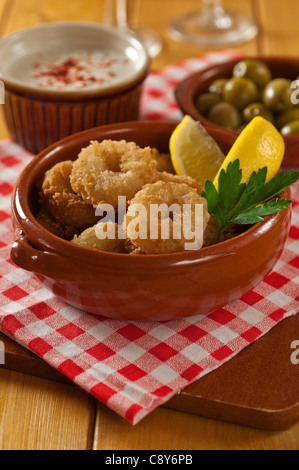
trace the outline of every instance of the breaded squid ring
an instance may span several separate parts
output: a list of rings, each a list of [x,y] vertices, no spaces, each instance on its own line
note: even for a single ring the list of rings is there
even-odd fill
[[[204,188],[200,185],[199,185],[195,179],[189,176],[175,174],[175,171],[172,164],[170,155],[161,153],[155,148],[150,149],[152,153],[152,157],[157,163],[157,171],[156,176],[154,182],[160,181],[169,182],[181,183],[186,184],[198,190],[199,194]]]
[[[80,233],[79,229],[69,225],[63,225],[58,222],[54,219],[51,216],[46,208],[47,207],[42,207],[38,213],[36,219],[40,224],[44,228],[51,233],[55,235],[68,241],[70,241],[74,236]]]
[[[185,184],[195,189],[196,189],[199,194],[204,189],[196,180],[189,176],[172,174],[173,173],[163,172],[159,172],[157,175],[156,181],[162,181],[166,183],[176,183]]]
[[[111,222],[107,222],[109,223],[98,224],[85,230],[82,234],[73,238],[72,243],[83,247],[107,252],[124,253],[125,251],[125,247],[126,239],[119,239],[119,233],[121,228],[118,225]],[[115,234],[115,238],[107,238],[103,240],[99,238],[97,230],[101,227],[104,233],[108,231],[107,230],[112,228]]]
[[[105,140],[100,143],[96,141],[92,141],[90,145],[82,150],[78,158],[74,163],[70,179],[73,190],[87,203],[92,205],[96,208],[100,204],[109,204],[116,208],[118,204],[118,196],[125,196],[128,202],[145,184],[150,183],[155,179],[157,163],[152,157],[150,147],[142,149],[132,142]]]
[[[171,158],[169,154],[160,153],[156,148],[152,148],[151,150],[152,156],[153,159],[157,161],[157,171],[160,172],[166,172],[172,174],[176,173],[175,172],[172,163]]]
[[[176,203],[181,209],[185,205],[190,206],[191,222],[191,226],[193,233],[195,228],[195,209],[197,204],[203,205],[203,210],[202,231],[205,231],[209,217],[206,200],[199,195],[196,189],[186,184],[179,183],[158,181],[157,183],[147,185],[140,191],[135,196],[131,201],[125,218],[124,225],[127,236],[135,247],[149,254],[170,253],[184,251],[186,248],[186,243],[192,241],[185,237],[182,225],[181,226],[181,235],[178,240],[174,234],[174,223],[171,214],[167,209],[165,213],[159,214],[158,225],[158,235],[157,239],[151,239],[151,228],[150,224],[154,222],[150,218],[151,205],[155,204],[159,206],[163,204],[169,208]],[[169,238],[164,240],[161,234],[161,225],[166,222],[169,226]],[[136,226],[138,227],[140,235],[140,228],[145,227],[146,233],[146,237],[142,235],[136,237]],[[140,205],[146,209],[140,213]]]
[[[77,228],[81,231],[93,225],[99,220],[95,215],[95,211],[93,207],[85,203],[72,189],[70,182],[70,176],[73,166],[73,161],[65,161],[57,164],[48,171],[46,172],[42,187],[42,202],[44,202],[52,218],[64,226],[71,226]]]
[[[126,253],[130,255],[145,255],[146,253],[139,248],[134,245],[131,240],[127,239],[126,239],[124,248]]]
[[[215,218],[211,217],[210,216],[204,235],[204,246],[210,246],[216,244],[219,231],[219,223]],[[228,240],[235,237],[236,236],[241,233],[236,230],[236,226],[231,226],[224,230],[224,231],[220,239],[221,242],[224,241]]]

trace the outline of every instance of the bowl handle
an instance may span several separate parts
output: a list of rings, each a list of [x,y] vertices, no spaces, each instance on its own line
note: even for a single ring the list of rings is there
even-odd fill
[[[31,246],[27,238],[21,230],[17,235],[10,254],[11,260],[18,266],[25,270],[35,273],[40,274],[53,279],[66,280],[78,280],[78,276],[80,276],[80,272],[77,266],[68,260],[68,258],[44,251],[37,250]]]

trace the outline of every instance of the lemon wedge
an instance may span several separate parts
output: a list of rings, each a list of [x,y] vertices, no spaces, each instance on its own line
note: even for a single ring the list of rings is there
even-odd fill
[[[170,138],[170,153],[173,166],[178,175],[184,175],[193,177],[199,184],[204,185],[206,180],[213,181],[225,158],[225,156],[213,138],[210,136],[202,125],[191,118],[187,114],[174,130]]]
[[[214,181],[214,185],[218,190],[218,180],[220,172],[223,168],[225,171],[229,163],[239,158],[242,173],[242,183],[248,183],[252,173],[266,166],[268,169],[266,181],[272,179],[278,172],[281,166],[285,151],[285,144],[283,138],[276,128],[268,121],[261,117],[255,117],[246,127],[241,133],[235,142],[223,163]]]

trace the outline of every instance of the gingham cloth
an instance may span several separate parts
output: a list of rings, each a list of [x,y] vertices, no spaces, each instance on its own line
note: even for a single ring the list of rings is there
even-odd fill
[[[149,413],[187,386],[222,365],[251,343],[266,333],[279,322],[299,312],[299,184],[293,187],[293,220],[287,244],[273,272],[252,291],[240,299],[216,311],[182,320],[163,322],[126,322],[97,317],[78,310],[57,299],[34,278],[32,274],[15,266],[9,259],[12,240],[10,215],[11,193],[17,177],[32,157],[18,146],[9,141],[0,144],[0,327],[1,331],[35,353],[106,405],[133,424],[137,423]],[[172,92],[174,85],[188,73],[214,61],[225,60],[234,53],[222,52],[169,67],[147,78],[143,103],[143,118],[181,119],[181,115],[175,104]]]

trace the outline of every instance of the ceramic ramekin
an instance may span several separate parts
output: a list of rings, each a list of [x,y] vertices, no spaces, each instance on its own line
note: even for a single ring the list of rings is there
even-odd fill
[[[217,129],[221,129],[226,133],[236,138],[240,133],[232,130],[227,130],[211,122],[198,111],[195,105],[195,100],[199,95],[208,91],[209,87],[214,80],[221,78],[230,78],[234,67],[241,59],[235,59],[230,61],[212,66],[202,71],[190,75],[178,85],[175,92],[177,103],[184,114],[188,114],[196,120],[201,121],[204,126],[212,127]],[[270,68],[273,78],[286,78],[294,80],[299,76],[299,59],[288,57],[253,57],[253,59],[262,61]],[[293,135],[284,137],[286,148],[285,157],[283,163],[284,166],[299,166],[299,135]]]
[[[139,108],[142,84],[148,73],[150,60],[144,47],[135,37],[110,27],[88,22],[60,22],[44,24],[20,30],[0,40],[0,60],[1,64],[0,77],[5,86],[5,100],[4,113],[9,131],[14,140],[31,152],[37,154],[53,143],[69,135],[104,124],[137,120],[139,116]],[[77,51],[90,52],[108,51],[108,49],[117,52],[128,64],[115,82],[91,88],[73,89],[54,89],[42,88],[28,79],[31,70],[35,63],[46,60],[47,56],[58,57],[64,54],[70,56]]]
[[[15,187],[12,202],[12,213],[15,242],[11,252],[13,262],[24,269],[35,273],[39,280],[57,296],[73,306],[104,317],[145,321],[176,319],[209,312],[239,298],[257,285],[272,270],[280,255],[288,235],[290,224],[291,208],[266,218],[265,222],[256,225],[235,238],[201,250],[162,255],[133,255],[106,253],[84,248],[58,238],[47,231],[36,221],[37,203],[37,183],[47,170],[60,161],[76,158],[79,151],[93,139],[101,141],[105,139],[134,141],[141,146],[149,145],[157,148],[162,152],[167,152],[170,136],[175,127],[175,123],[165,122],[134,122],[100,127],[69,137],[47,149],[33,159],[21,175]],[[212,128],[208,130],[226,153],[234,142],[234,138],[221,130]],[[281,196],[290,199],[290,191],[286,190]]]

